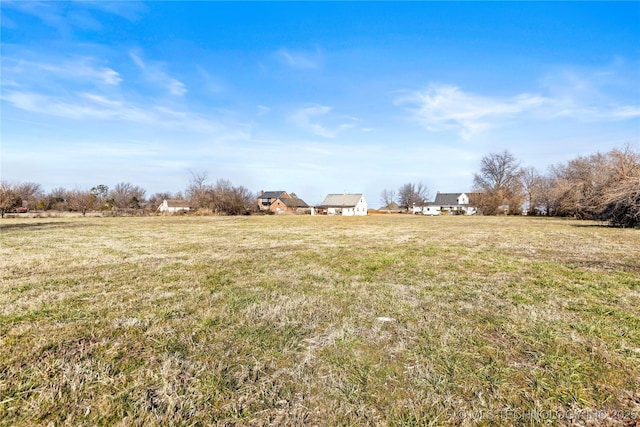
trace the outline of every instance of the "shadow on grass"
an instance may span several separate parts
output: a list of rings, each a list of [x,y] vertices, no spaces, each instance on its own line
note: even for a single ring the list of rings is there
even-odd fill
[[[576,220],[581,222],[570,224],[571,227],[584,228],[621,228],[609,223],[610,222],[603,221],[585,220],[589,222],[587,223],[583,222],[580,220]]]
[[[0,232],[10,231],[27,230],[59,229],[72,228],[76,228],[81,227],[83,228],[96,226],[94,224],[71,222],[42,222],[25,222],[9,224],[4,224],[0,223]]]
[[[585,223],[579,224],[571,224],[572,227],[583,228],[609,228],[613,229],[634,230],[640,230],[640,227],[629,227],[621,225],[613,224],[608,222],[602,221],[604,222],[597,223],[583,224]]]

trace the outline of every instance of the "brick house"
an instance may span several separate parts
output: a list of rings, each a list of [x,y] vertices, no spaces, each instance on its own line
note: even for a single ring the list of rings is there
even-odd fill
[[[294,192],[290,194],[285,191],[268,191],[266,192],[262,191],[257,199],[259,211],[270,211],[277,214],[303,212],[310,208],[305,201],[297,197]]]

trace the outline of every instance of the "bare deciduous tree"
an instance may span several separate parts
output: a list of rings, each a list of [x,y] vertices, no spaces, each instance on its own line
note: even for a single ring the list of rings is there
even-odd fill
[[[40,184],[33,182],[27,182],[16,185],[14,190],[17,194],[20,199],[22,204],[30,210],[35,210],[42,201],[44,197],[44,192]]]
[[[209,187],[206,183],[208,179],[208,172],[206,171],[197,172],[191,171],[191,178],[188,186],[186,190],[186,195],[190,202],[192,207],[197,208],[207,208],[207,191]]]
[[[538,202],[541,209],[541,213],[548,216],[555,215],[556,208],[556,204],[555,199],[553,195],[555,182],[554,178],[550,175],[543,175],[540,179]]]
[[[123,209],[140,209],[141,205],[144,201],[146,191],[140,187],[127,182],[128,183],[117,183],[109,193],[110,198],[112,199],[116,208]]]
[[[45,202],[44,206],[45,210],[51,210],[64,211],[67,207],[66,200],[67,190],[62,187],[58,187],[50,190],[48,194],[45,197]]]
[[[381,192],[380,196],[380,200],[384,208],[390,205],[391,203],[395,202],[396,197],[396,193],[395,190],[389,189],[385,189]]]
[[[400,205],[404,208],[409,209],[414,205],[422,205],[426,203],[428,199],[428,188],[422,182],[416,183],[418,184],[410,183],[405,184],[399,188],[398,193],[398,201]]]
[[[520,209],[523,201],[523,196],[520,178],[521,174],[520,163],[512,154],[505,150],[500,153],[491,153],[481,159],[480,172],[474,175],[474,189],[482,194],[478,196],[479,208],[483,214],[490,215],[494,215],[506,210],[509,213],[520,213]]]
[[[83,190],[78,188],[69,191],[66,196],[67,203],[70,209],[76,211],[81,212],[84,217],[87,212],[95,208],[97,200],[95,195],[89,190]]]
[[[538,171],[533,167],[526,167],[521,170],[521,181],[522,189],[525,195],[528,213],[531,214],[535,214],[538,207],[541,203],[542,177]]]
[[[15,207],[20,203],[20,198],[15,189],[15,185],[11,184],[6,181],[0,181],[0,216],[4,218],[5,213],[9,211]]]

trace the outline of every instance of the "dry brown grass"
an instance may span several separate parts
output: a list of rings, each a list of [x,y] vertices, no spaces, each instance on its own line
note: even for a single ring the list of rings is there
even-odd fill
[[[0,425],[441,425],[586,424],[634,425],[640,418],[640,231],[609,228],[593,223],[542,218],[424,217],[381,215],[367,218],[285,217],[20,218],[0,221]]]

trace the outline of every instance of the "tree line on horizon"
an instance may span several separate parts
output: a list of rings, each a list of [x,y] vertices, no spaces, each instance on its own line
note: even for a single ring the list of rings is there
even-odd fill
[[[9,212],[46,211],[69,212],[78,212],[85,216],[87,212],[98,211],[114,215],[135,214],[143,214],[155,212],[165,199],[188,200],[193,208],[202,211],[209,211],[214,214],[237,215],[246,213],[251,211],[255,202],[255,196],[245,187],[232,185],[230,181],[221,179],[214,184],[206,184],[207,172],[194,173],[185,192],[159,192],[147,197],[145,188],[126,182],[118,183],[112,189],[103,183],[87,189],[76,188],[69,190],[59,186],[46,193],[38,183],[30,182],[13,184],[6,181],[0,182],[0,212],[3,216]]]
[[[484,215],[514,214],[542,215],[602,220],[621,227],[640,227],[640,154],[628,145],[623,148],[584,156],[550,166],[545,174],[532,167],[526,167],[507,150],[482,157],[479,170],[474,176],[471,203]],[[213,183],[208,183],[208,172],[191,173],[191,180],[183,193],[160,192],[147,197],[145,189],[127,182],[118,183],[112,188],[102,184],[86,189],[55,188],[46,193],[40,184],[32,182],[18,183],[0,181],[0,213],[26,211],[73,211],[85,214],[90,211],[103,211],[115,214],[155,212],[164,199],[186,199],[194,209],[221,215],[238,215],[252,212],[257,208],[256,195],[244,186],[235,186],[227,179],[220,179]],[[396,191],[386,189],[381,192],[381,202],[385,205],[395,202],[404,208],[427,203],[428,189],[423,183],[407,183]]]
[[[570,217],[608,221],[613,225],[625,227],[640,227],[640,154],[628,145],[621,149],[616,148],[607,152],[577,157],[569,161],[550,166],[545,174],[532,167],[521,167],[521,163],[510,152],[493,153],[484,157],[481,162],[480,171],[474,175],[474,190],[479,211],[487,216],[501,213],[520,214],[524,206],[524,212],[530,215],[540,215]]]
[[[523,167],[521,162],[507,150],[485,156],[481,159],[479,171],[474,174],[472,191],[468,193],[470,197],[470,203],[482,215],[540,215],[586,219],[605,220],[616,226],[631,227],[640,227],[640,154],[628,145],[621,149],[617,148],[607,152],[578,157],[567,162],[550,166],[545,174],[533,167]],[[405,184],[396,191],[387,189],[383,190],[380,196],[381,203],[386,207],[395,202],[400,208],[409,209],[412,205],[421,206],[427,203],[428,190],[421,184]]]

